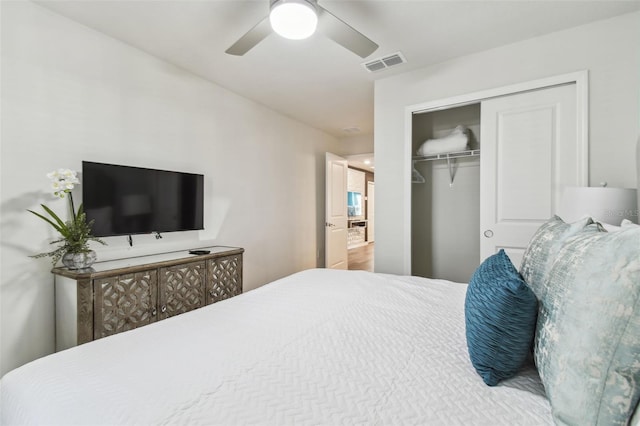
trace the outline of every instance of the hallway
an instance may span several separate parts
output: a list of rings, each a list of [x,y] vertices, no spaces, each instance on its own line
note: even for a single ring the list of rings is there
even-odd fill
[[[374,268],[374,253],[375,243],[372,243],[365,245],[348,250],[348,270],[364,270],[368,271],[373,272]]]

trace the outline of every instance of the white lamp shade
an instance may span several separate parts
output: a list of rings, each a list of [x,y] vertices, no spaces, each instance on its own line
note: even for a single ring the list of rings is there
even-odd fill
[[[585,216],[589,216],[599,222],[619,226],[625,218],[637,224],[638,218],[637,195],[636,189],[615,188],[603,187],[569,187],[565,188],[559,212],[560,217],[566,222],[573,222]]]
[[[272,28],[275,32],[283,37],[296,40],[308,38],[315,32],[318,20],[317,13],[313,5],[304,0],[280,0],[273,3],[269,17]]]

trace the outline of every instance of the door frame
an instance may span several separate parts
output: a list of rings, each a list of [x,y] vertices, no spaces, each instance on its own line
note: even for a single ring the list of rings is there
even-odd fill
[[[415,113],[423,113],[476,103],[492,98],[504,96],[567,84],[576,84],[576,148],[578,163],[576,181],[583,186],[588,185],[588,130],[589,126],[588,105],[589,94],[588,83],[588,70],[582,70],[576,72],[558,75],[471,93],[407,106],[404,113],[405,118],[404,157],[404,198],[409,205],[405,205],[402,231],[404,235],[404,253],[403,272],[406,276],[411,274],[411,220],[412,184],[411,180],[412,134],[412,118]]]
[[[375,242],[375,181],[366,181],[367,206],[366,213],[367,225],[367,243]],[[374,232],[370,233],[371,226],[372,222]],[[370,198],[373,192],[373,202]],[[371,216],[374,216],[372,221]]]

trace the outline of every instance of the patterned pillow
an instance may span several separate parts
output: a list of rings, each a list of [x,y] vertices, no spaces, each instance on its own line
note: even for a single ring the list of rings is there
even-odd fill
[[[523,364],[530,352],[535,330],[537,311],[537,300],[503,250],[498,253],[486,259],[474,273],[468,287],[465,302],[465,315],[467,344],[472,364],[488,386],[495,386],[501,380],[514,376]]]
[[[594,425],[626,425],[640,399],[640,227],[625,227],[616,233],[602,232],[596,223],[566,240],[549,272],[547,290],[540,304],[535,344],[535,361],[553,410],[554,417],[557,424]]]
[[[571,224],[567,224],[559,216],[553,216],[538,229],[532,238],[524,254],[520,268],[520,274],[539,300],[543,299],[546,285],[544,280],[563,242],[571,236],[579,232],[587,225],[594,223],[591,218],[585,218]]]

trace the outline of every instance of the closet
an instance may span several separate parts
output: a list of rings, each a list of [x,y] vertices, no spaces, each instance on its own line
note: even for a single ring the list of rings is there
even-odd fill
[[[519,267],[524,250],[536,229],[557,211],[564,186],[586,186],[586,132],[581,132],[585,123],[586,99],[579,99],[575,82],[479,99],[445,108],[415,109],[411,117],[412,178],[411,193],[411,270],[413,275],[467,282],[482,260],[501,249],[505,250],[515,266]],[[469,129],[469,146],[462,152],[425,157],[415,155],[425,140],[446,137],[460,124]]]
[[[412,124],[412,248],[412,275],[436,278],[444,278],[454,281],[467,282],[474,270],[480,257],[479,227],[480,203],[480,156],[481,151],[480,130],[480,103],[434,111],[414,114]],[[422,157],[415,154],[426,139],[442,138],[448,136],[459,125],[465,126],[469,131],[469,149],[455,154]]]

